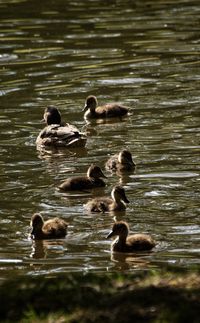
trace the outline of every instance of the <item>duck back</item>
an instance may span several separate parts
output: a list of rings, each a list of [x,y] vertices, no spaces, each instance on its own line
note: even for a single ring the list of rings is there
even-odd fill
[[[46,238],[60,238],[65,237],[67,229],[67,223],[63,220],[59,218],[55,218],[53,219],[47,220],[44,224],[42,229],[43,233]]]
[[[133,234],[135,235],[128,236],[125,243],[122,243],[118,237],[113,243],[112,246],[113,251],[124,252],[144,251],[147,251],[152,249],[156,245],[155,241],[151,238],[151,236],[144,234]]]
[[[95,198],[85,204],[85,208],[90,212],[108,212],[110,209],[111,204],[112,206],[113,200],[111,198],[105,197],[98,197],[100,198]]]
[[[101,118],[112,117],[118,117],[126,115],[128,112],[128,108],[124,106],[120,105],[116,103],[112,103],[110,104],[105,104],[107,105],[97,107],[95,111],[97,117]]]
[[[64,125],[66,126],[52,124],[47,126],[41,131],[36,140],[36,145],[39,146],[46,146],[67,147],[84,147],[86,143],[86,136],[83,134],[79,132],[77,128],[71,125]]]
[[[105,182],[102,179],[98,178],[97,179],[84,177],[72,177],[70,178],[69,178],[65,181],[59,186],[60,189],[66,191],[75,190],[79,190],[90,189],[96,187],[103,187],[105,186]]]
[[[113,157],[109,159],[106,163],[106,165],[105,165],[107,170],[118,171],[116,170],[121,171],[130,171],[135,169],[135,165],[133,164],[128,164],[130,163],[123,164],[118,162],[117,157],[115,159],[114,155]]]

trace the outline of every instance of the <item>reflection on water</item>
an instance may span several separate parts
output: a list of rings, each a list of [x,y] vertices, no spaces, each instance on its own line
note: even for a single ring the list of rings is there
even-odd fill
[[[1,241],[0,248],[2,277],[18,273],[35,274],[48,274],[67,271],[95,271],[134,270],[138,268],[151,268],[167,263],[188,266],[199,263],[200,233],[199,210],[199,156],[200,148],[199,105],[200,101],[199,36],[199,0],[158,1],[79,1],[18,1],[0,1],[0,60],[1,78],[0,97],[1,101],[0,118],[1,131],[0,156],[1,208],[0,231]],[[56,105],[62,112],[62,118],[88,134],[86,149],[36,151],[35,140],[41,128],[40,118],[48,104]],[[89,164],[96,163],[103,169],[108,158],[125,148],[129,149],[137,166],[135,172],[122,174],[106,172],[108,177],[105,189],[74,194],[59,193],[56,188],[66,177],[85,174]],[[110,254],[110,242],[105,239],[115,219],[126,219],[132,232],[145,232],[150,234],[159,242],[153,253],[135,256]],[[46,218],[58,216],[70,222],[70,230],[64,240],[33,242],[28,239],[30,217],[35,212],[41,212]],[[123,185],[131,202],[124,214],[87,214],[83,207],[88,198],[105,195],[110,196],[111,188],[117,184]],[[132,109],[130,115],[122,119],[84,121],[82,109],[88,94],[96,95],[101,103],[120,102]]]
[[[152,263],[147,259],[143,259],[141,255],[133,254],[114,253],[112,253],[111,256],[111,262],[112,260],[115,264],[115,268],[118,270],[120,270],[125,271],[123,270],[143,269],[152,268]]]
[[[30,255],[30,257],[35,259],[46,258],[51,258],[51,252],[55,253],[57,257],[60,257],[63,253],[63,241],[52,240],[43,240],[45,241],[39,240],[34,240],[32,244],[32,251]]]
[[[81,157],[86,157],[87,155],[87,149],[85,148],[72,149],[70,150],[65,148],[49,147],[41,147],[38,152],[38,157],[47,161],[48,162],[52,162],[57,158],[62,158],[64,159],[66,155],[72,159],[72,158]]]

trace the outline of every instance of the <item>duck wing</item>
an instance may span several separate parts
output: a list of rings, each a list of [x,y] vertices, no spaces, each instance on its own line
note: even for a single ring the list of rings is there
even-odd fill
[[[111,170],[115,170],[117,169],[118,155],[115,155],[110,158],[108,160],[105,165],[106,167],[106,169]]]
[[[85,135],[78,130],[75,126],[67,124],[64,126],[62,126],[55,124],[46,127],[41,131],[36,141],[36,144],[47,146],[55,146],[62,147],[71,146],[75,144],[79,145],[80,146],[85,146],[86,140],[86,135]]]
[[[48,237],[49,238],[55,238],[64,237],[66,234],[68,224],[63,220],[58,218],[56,218],[46,221],[43,227],[43,231]]]
[[[110,103],[112,104],[107,104],[103,106],[100,106],[96,108],[96,112],[102,115],[102,116],[113,117],[122,116],[128,113],[128,108],[122,105],[115,103]]]
[[[93,212],[102,212],[102,213],[110,211],[109,210],[109,205],[113,203],[112,199],[105,197],[98,197],[100,198],[95,198],[89,201],[85,204],[85,207],[88,211]]]

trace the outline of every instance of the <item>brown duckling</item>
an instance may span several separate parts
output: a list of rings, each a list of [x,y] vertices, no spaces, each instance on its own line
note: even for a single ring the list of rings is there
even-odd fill
[[[93,164],[88,168],[87,175],[85,176],[79,176],[71,177],[65,180],[59,187],[59,189],[66,191],[76,190],[80,190],[89,189],[97,187],[103,187],[105,186],[105,182],[100,178],[106,178],[106,177],[103,173],[100,167],[97,166]]]
[[[43,119],[46,123],[46,127],[40,132],[36,140],[36,144],[38,148],[46,146],[74,148],[75,147],[85,147],[86,141],[86,135],[82,133],[73,125],[67,124],[61,122],[61,115],[59,111],[56,107],[52,106],[48,106],[44,112],[44,119]]]
[[[128,236],[129,231],[129,227],[127,223],[123,221],[118,221],[120,222],[115,222],[112,228],[112,231],[108,234],[107,238],[110,238],[114,236],[119,236],[114,241],[111,246],[111,250],[117,252],[127,252],[144,251],[151,250],[156,244],[152,237],[146,234],[136,234],[130,235]]]
[[[112,189],[111,196],[113,198],[105,197],[98,197],[91,200],[86,203],[85,206],[86,209],[91,212],[98,212],[117,211],[122,211],[126,209],[126,207],[125,203],[129,203],[129,201],[126,196],[124,188],[121,186],[117,185]]]
[[[119,154],[115,155],[108,159],[108,160],[106,163],[106,169],[116,171],[129,171],[134,169],[136,165],[135,164],[132,159],[132,155],[131,155],[130,151],[126,150],[122,150]]]
[[[38,213],[34,213],[31,219],[30,225],[32,228],[31,236],[35,239],[38,240],[45,239],[49,239],[64,238],[67,232],[67,229],[68,223],[58,217],[50,219],[46,221],[44,221],[42,216]]]
[[[85,112],[84,114],[84,118],[89,119],[107,118],[114,117],[120,117],[125,116],[128,112],[129,109],[126,107],[118,103],[112,103],[106,104],[102,106],[98,106],[97,98],[95,96],[91,95],[86,98],[86,100],[85,105],[83,111]]]

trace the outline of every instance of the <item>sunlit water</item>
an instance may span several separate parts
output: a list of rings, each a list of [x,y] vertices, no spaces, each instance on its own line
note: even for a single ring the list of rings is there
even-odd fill
[[[200,109],[200,29],[199,25],[200,7],[199,1],[88,1],[0,1],[0,42],[1,98],[0,121],[1,130],[0,153],[1,177],[0,260],[1,278],[20,274],[50,274],[69,271],[116,271],[158,267],[164,264],[175,264],[189,267],[200,263],[200,205],[199,201]],[[61,110],[64,120],[87,132],[88,138],[86,149],[80,150],[39,153],[35,148],[35,138],[43,126],[40,122],[44,108],[49,104],[54,104]],[[114,217],[128,221],[132,232],[145,232],[150,234],[159,242],[153,252],[134,255],[110,255],[110,241],[106,237],[114,221]],[[84,174],[91,162],[100,165],[108,177],[106,189],[89,192],[64,194],[55,189],[63,179],[76,174]],[[121,121],[85,123],[82,110],[87,94],[95,94],[101,103],[119,101],[131,108],[132,113]],[[69,222],[68,234],[65,239],[33,243],[28,237],[30,216],[39,210],[45,218],[57,216],[64,218]],[[87,214],[82,206],[90,197],[98,195],[109,195],[115,183],[122,183],[131,202],[124,214]],[[110,155],[117,153],[124,147],[129,148],[137,165],[136,172],[122,176],[106,172],[103,165]]]

